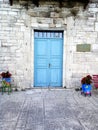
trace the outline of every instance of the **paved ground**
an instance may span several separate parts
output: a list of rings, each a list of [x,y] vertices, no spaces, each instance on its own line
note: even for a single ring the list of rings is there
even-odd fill
[[[73,89],[67,90],[69,89],[32,89],[34,90],[30,90],[18,92],[14,92],[10,95],[9,96],[6,92],[2,96],[0,92],[0,130],[98,130],[98,90],[93,91],[91,97],[85,97],[79,93],[81,92],[79,91],[77,92]]]

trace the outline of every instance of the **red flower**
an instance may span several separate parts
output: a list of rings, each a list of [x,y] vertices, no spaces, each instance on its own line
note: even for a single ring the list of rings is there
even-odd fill
[[[85,84],[86,82],[86,77],[83,77],[81,81],[82,84]]]
[[[90,75],[86,75],[88,76],[82,78],[81,83],[82,84],[91,84],[92,82],[92,77]]]
[[[90,80],[92,80],[92,77],[89,75],[85,76]]]
[[[2,72],[1,75],[2,78],[10,78],[12,76],[11,72],[10,74],[8,70],[7,72]]]

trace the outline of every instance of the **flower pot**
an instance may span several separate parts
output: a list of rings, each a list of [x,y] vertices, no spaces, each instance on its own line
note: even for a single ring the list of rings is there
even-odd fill
[[[11,78],[2,78],[2,81],[7,81],[5,82],[11,83]]]
[[[11,85],[11,78],[2,78],[2,95],[4,91],[5,93],[7,88],[8,91],[8,95],[12,90]]]
[[[87,94],[87,95],[90,94],[91,96],[91,91],[92,87],[91,84],[82,84],[82,93]]]

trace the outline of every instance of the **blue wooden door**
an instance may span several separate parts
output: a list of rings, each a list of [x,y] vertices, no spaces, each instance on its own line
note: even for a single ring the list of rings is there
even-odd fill
[[[62,62],[63,57],[62,59],[63,47],[63,37],[62,32],[35,32],[35,36],[34,51],[34,86],[39,87],[61,87],[62,85],[62,66],[63,60]]]

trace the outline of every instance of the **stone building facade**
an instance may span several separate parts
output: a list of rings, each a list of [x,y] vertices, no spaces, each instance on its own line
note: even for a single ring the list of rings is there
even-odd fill
[[[23,6],[23,4],[15,2],[12,7],[11,5],[10,7],[9,2],[8,0],[0,0],[0,72],[8,70],[12,73],[12,83],[20,89],[29,88],[33,88],[34,86],[34,48],[35,40],[34,36],[35,30],[46,31],[62,31],[63,33],[63,53],[62,57],[63,61],[62,70],[62,87],[66,86],[67,88],[71,88],[75,87],[80,86],[80,81],[82,77],[88,74],[92,75],[94,74],[98,74],[98,3],[95,1],[89,3],[85,10],[84,10],[82,5],[76,5],[75,7],[71,8],[63,7],[59,7],[57,2],[45,2],[40,3],[39,7],[37,7],[33,4],[29,4],[28,7]]]

